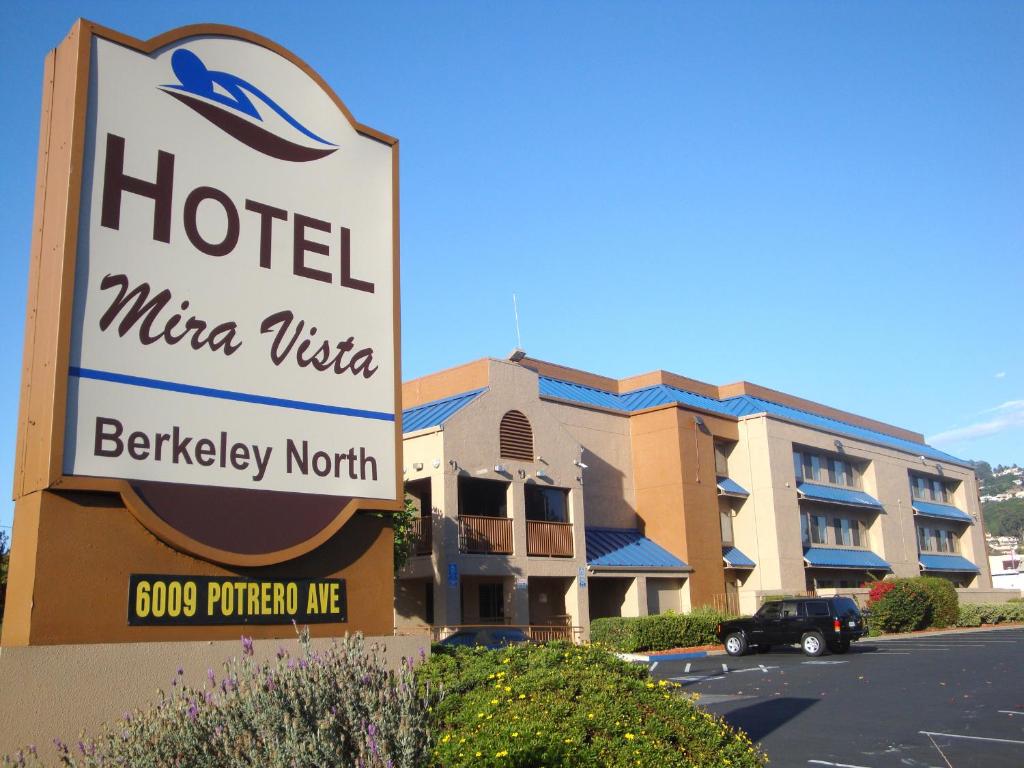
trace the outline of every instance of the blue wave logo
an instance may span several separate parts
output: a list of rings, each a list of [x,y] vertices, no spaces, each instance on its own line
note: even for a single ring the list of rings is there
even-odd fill
[[[336,151],[338,147],[307,128],[264,92],[244,79],[226,72],[210,70],[194,52],[181,48],[173,53],[171,60],[172,69],[179,83],[162,86],[161,90],[177,99],[226,133],[255,150],[274,158],[294,162],[306,162],[322,158]],[[256,104],[281,118],[296,133],[291,141],[263,126],[264,118]]]

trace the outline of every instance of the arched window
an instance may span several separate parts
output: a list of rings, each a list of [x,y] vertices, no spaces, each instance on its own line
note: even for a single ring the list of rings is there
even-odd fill
[[[500,442],[500,457],[525,461],[534,461],[533,437],[531,426],[525,415],[516,410],[510,410],[501,419],[499,432]]]

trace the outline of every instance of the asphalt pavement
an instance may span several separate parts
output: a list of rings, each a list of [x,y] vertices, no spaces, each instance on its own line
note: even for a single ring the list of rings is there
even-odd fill
[[[1024,768],[1024,628],[993,629],[962,633],[862,640],[843,655],[828,654],[815,659],[804,656],[797,648],[782,648],[736,658],[722,655],[682,661],[650,661],[653,677],[680,683],[686,692],[700,694],[699,704],[747,732],[755,742],[760,742],[775,767],[890,768]]]

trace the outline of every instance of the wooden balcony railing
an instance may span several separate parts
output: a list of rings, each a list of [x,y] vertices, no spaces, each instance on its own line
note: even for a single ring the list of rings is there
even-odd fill
[[[573,527],[571,523],[544,522],[538,521],[527,521],[527,549],[529,555],[573,557]]]
[[[415,518],[412,523],[411,537],[413,550],[414,555],[432,555],[432,522],[433,518],[430,516]]]
[[[464,553],[505,554],[513,554],[513,544],[512,519],[505,517],[459,516],[460,551]]]

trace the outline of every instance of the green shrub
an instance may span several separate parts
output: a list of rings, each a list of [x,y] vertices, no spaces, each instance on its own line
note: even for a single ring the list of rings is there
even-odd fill
[[[617,651],[630,653],[715,644],[719,642],[715,633],[718,623],[730,617],[709,607],[701,607],[687,614],[668,613],[643,617],[620,617],[596,619],[591,624],[591,641]]]
[[[452,655],[435,656],[417,672],[421,684],[444,693],[434,707],[434,764],[448,767],[476,766],[604,768],[609,767],[673,768],[677,766],[729,766],[733,768],[755,768],[766,764],[764,756],[745,736],[696,706],[675,684],[651,681],[645,668],[627,664],[598,647],[554,643],[544,646],[520,646],[494,651],[461,647]]]
[[[912,580],[925,589],[928,595],[929,609],[925,619],[925,627],[947,627],[952,626],[957,622],[959,614],[959,599],[954,586],[950,581],[939,577],[923,576]]]
[[[984,624],[998,624],[1008,622],[1024,622],[1024,604],[1015,602],[994,604],[961,604],[958,617],[957,626],[975,627]]]
[[[252,656],[252,640],[244,637],[242,659],[226,662],[220,681],[210,669],[207,684],[201,689],[184,686],[180,668],[171,683],[172,691],[147,710],[128,713],[96,739],[83,738],[74,748],[56,741],[59,763],[67,767],[116,765],[143,768],[174,766],[231,768],[256,765],[277,768],[336,766],[423,766],[429,758],[428,699],[416,686],[410,661],[397,674],[390,671],[373,651],[366,651],[361,636],[343,638],[324,650],[312,651],[305,632],[300,636],[301,652],[294,658],[281,648],[274,662],[257,663]],[[5,766],[43,765],[33,748],[28,753],[2,759]]]
[[[870,623],[884,632],[903,632],[916,630],[924,627],[931,609],[929,594],[926,588],[919,584],[917,579],[895,579],[893,587],[871,606]]]
[[[636,634],[638,624],[636,619],[623,617],[608,617],[592,620],[591,625],[591,642],[622,652],[632,652],[638,645]]]
[[[956,625],[959,627],[977,627],[981,625],[982,621],[980,606],[975,604],[960,604],[958,618]]]

